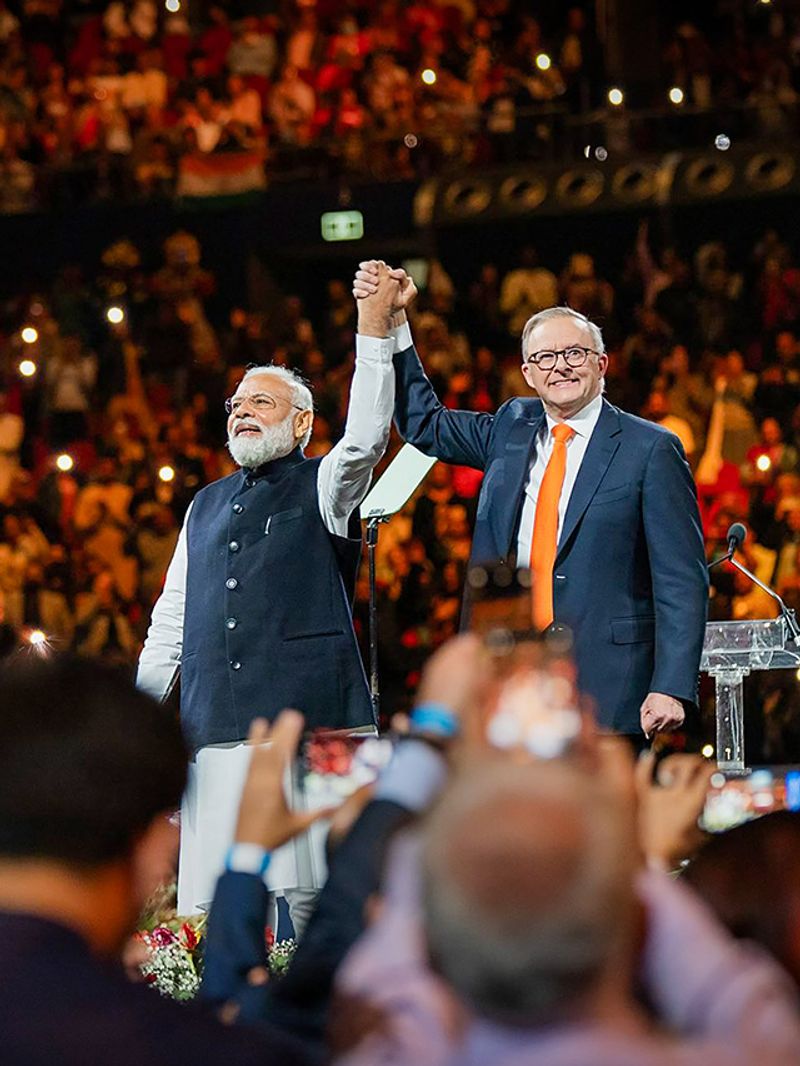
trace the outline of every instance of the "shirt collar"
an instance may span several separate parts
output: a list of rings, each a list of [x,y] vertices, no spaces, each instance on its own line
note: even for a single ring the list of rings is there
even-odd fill
[[[603,403],[603,396],[602,391],[584,406],[580,411],[570,418],[565,420],[565,424],[572,428],[576,434],[586,438],[590,437],[599,419]],[[547,413],[546,418],[547,433],[550,435],[554,426],[558,423]]]

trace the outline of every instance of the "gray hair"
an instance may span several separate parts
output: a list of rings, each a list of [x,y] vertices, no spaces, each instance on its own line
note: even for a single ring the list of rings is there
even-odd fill
[[[539,311],[529,318],[523,329],[521,339],[522,357],[524,362],[528,339],[535,328],[542,323],[558,318],[571,318],[590,334],[594,348],[600,353],[606,352],[600,328],[583,314],[567,306],[555,306]]]
[[[507,1023],[533,1026],[553,1021],[580,1002],[632,942],[635,908],[633,902],[633,841],[619,801],[604,784],[562,761],[518,766],[499,760],[455,783],[432,814],[424,831],[422,858],[424,927],[431,964],[477,1013]]]
[[[300,374],[283,365],[273,364],[250,366],[242,379],[242,383],[255,374],[270,374],[288,383],[291,391],[291,402],[301,411],[314,411],[313,396],[308,386]],[[300,441],[300,445],[303,449],[307,446],[312,434],[313,427],[312,425]]]

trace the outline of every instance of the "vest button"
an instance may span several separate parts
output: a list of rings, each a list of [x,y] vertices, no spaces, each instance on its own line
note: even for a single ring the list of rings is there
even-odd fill
[[[237,619],[234,617],[230,617],[226,619],[225,626],[230,630],[236,629],[237,624]]]
[[[242,664],[238,661],[231,661],[230,666],[232,670],[237,671],[241,669]]]
[[[255,479],[248,475],[245,479],[245,484],[248,488],[253,486],[255,483]]]
[[[226,588],[230,590],[235,589],[238,585],[238,581],[235,577],[231,577],[226,580]]]
[[[244,509],[243,505],[237,502],[233,504],[232,510],[237,515],[242,513]]]
[[[235,540],[232,540],[229,544],[229,550],[234,553],[238,551],[240,547],[239,543]]]

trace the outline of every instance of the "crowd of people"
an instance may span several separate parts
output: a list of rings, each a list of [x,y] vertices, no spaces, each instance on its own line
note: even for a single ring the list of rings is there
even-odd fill
[[[330,280],[323,317],[312,323],[298,294],[277,294],[270,307],[257,311],[235,306],[216,328],[205,312],[214,283],[195,237],[182,231],[165,241],[163,266],[148,274],[130,241],[109,247],[95,277],[85,281],[75,267],[65,267],[49,293],[22,295],[5,307],[0,404],[0,502],[4,532],[0,549],[0,600],[6,624],[44,632],[57,645],[133,663],[189,502],[200,487],[234,469],[226,449],[224,399],[232,394],[247,365],[275,360],[301,372],[313,389],[316,417],[308,454],[323,455],[341,435],[352,362],[355,310],[347,278]],[[719,548],[732,521],[744,521],[750,531],[742,561],[796,605],[800,576],[800,306],[792,248],[773,230],[756,242],[749,258],[734,263],[723,241],[710,241],[687,254],[650,234],[644,221],[621,274],[612,281],[599,275],[591,254],[574,251],[558,273],[525,247],[510,270],[486,262],[466,290],[459,293],[441,261],[431,261],[414,325],[415,340],[431,379],[447,406],[489,412],[520,390],[518,340],[520,325],[537,310],[562,301],[602,323],[610,354],[607,398],[668,427],[680,437],[696,476],[709,556]],[[380,531],[377,553],[382,683],[388,712],[406,706],[426,656],[456,631],[480,473],[438,464],[409,506]],[[764,754],[777,759],[797,749],[794,690],[780,673],[763,680]],[[777,609],[767,596],[731,571],[713,574],[711,618],[770,618]],[[367,583],[364,571],[357,590],[356,622],[366,634]]]
[[[535,703],[569,682],[555,658],[519,648],[520,659],[499,669],[476,635],[448,641],[426,665],[407,733],[373,786],[362,788],[335,813],[328,843],[329,875],[286,974],[269,976],[265,931],[269,894],[261,872],[229,866],[218,882],[211,908],[198,1003],[178,1006],[137,981],[137,945],[128,941],[146,896],[171,872],[178,832],[171,816],[185,783],[187,753],[177,720],[109,666],[65,656],[0,660],[5,709],[0,721],[0,967],[7,991],[0,1009],[7,1061],[23,1066],[55,1058],[60,1064],[170,1062],[188,1055],[202,1063],[371,1064],[640,1064],[644,1066],[776,1064],[793,1061],[800,1036],[797,935],[798,814],[775,813],[707,840],[697,827],[714,765],[695,755],[672,755],[657,766],[651,753],[634,765],[629,747],[617,737],[601,740],[588,728],[557,756],[542,761],[522,748],[492,748],[484,729],[506,686],[523,676]],[[284,779],[304,727],[301,713],[289,710],[250,727],[254,753],[245,779],[232,848],[266,855],[304,831],[319,814],[289,809]],[[683,877],[669,874],[689,862]]]
[[[199,158],[220,162],[217,170],[204,168],[203,195],[221,187],[237,153],[248,160],[246,188],[264,188],[264,178],[337,175],[378,180],[423,177],[449,163],[461,167],[582,152],[587,139],[577,126],[607,121],[607,54],[593,4],[576,4],[541,22],[516,0],[401,4],[394,0],[342,4],[290,2],[262,14],[241,14],[224,4],[209,5],[204,18],[177,3],[165,7],[152,0],[131,0],[73,5],[57,0],[5,0],[0,9],[0,203],[3,212],[30,210],[43,203],[71,204],[89,197],[140,198],[197,194],[196,171],[186,161]],[[783,136],[797,130],[798,14],[772,6],[719,4],[694,22],[677,20],[664,47],[662,74],[637,106],[668,108],[667,89],[680,89],[682,107],[727,109],[729,134]],[[605,139],[652,150],[673,146],[676,119],[623,132],[617,114]],[[695,128],[688,120],[678,138],[685,144]]]

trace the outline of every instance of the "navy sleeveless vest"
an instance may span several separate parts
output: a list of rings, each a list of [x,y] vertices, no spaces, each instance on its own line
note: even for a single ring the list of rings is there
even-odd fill
[[[318,459],[308,460],[297,450],[254,471],[241,470],[202,489],[195,498],[187,525],[188,560],[181,677],[181,720],[191,748],[245,739],[253,717],[273,718],[286,706],[303,711],[308,728],[355,728],[374,724],[367,683],[352,624],[351,605],[361,546],[358,512],[352,516],[348,539],[335,536],[326,530],[319,511],[317,492]]]

